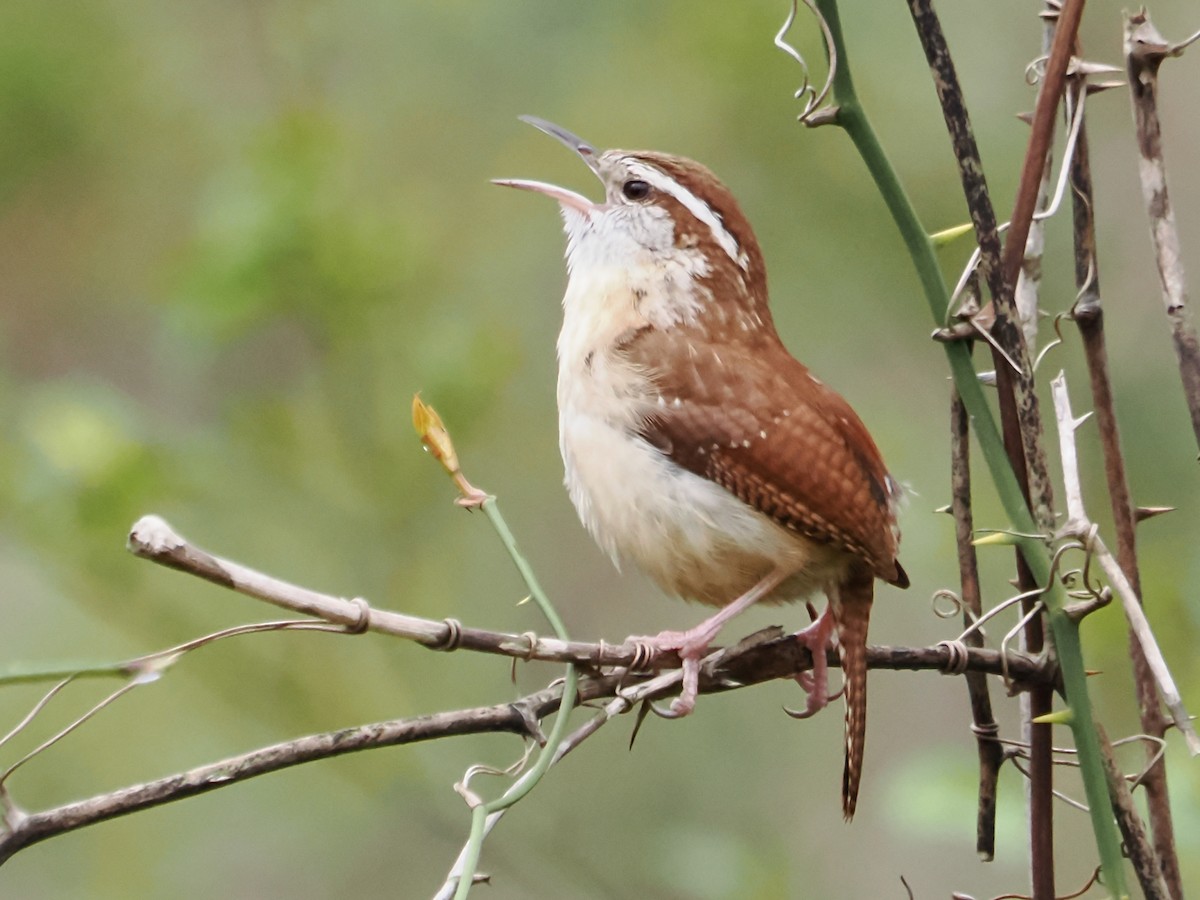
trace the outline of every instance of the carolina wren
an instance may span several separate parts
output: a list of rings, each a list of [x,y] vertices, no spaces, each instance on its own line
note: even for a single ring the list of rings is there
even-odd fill
[[[697,691],[700,661],[723,624],[754,603],[795,601],[822,590],[830,602],[820,618],[797,635],[813,651],[814,671],[806,685],[809,715],[827,703],[825,653],[836,629],[846,700],[843,810],[847,820],[854,814],[861,772],[866,716],[866,636],[876,577],[903,589],[910,582],[898,561],[896,508],[900,493],[868,431],[846,401],[789,354],[776,332],[768,306],[765,266],[755,237],[734,196],[707,168],[689,159],[652,151],[596,150],[578,137],[542,119],[521,118],[572,148],[605,185],[605,201],[597,203],[564,188],[536,181],[500,180],[496,183],[546,194],[559,203],[566,231],[568,280],[558,351],[559,436],[567,489],[583,524],[616,564],[630,559],[669,593],[722,608],[694,629],[641,639],[658,651],[677,650],[684,666],[683,689],[671,708],[677,716],[692,711]]]

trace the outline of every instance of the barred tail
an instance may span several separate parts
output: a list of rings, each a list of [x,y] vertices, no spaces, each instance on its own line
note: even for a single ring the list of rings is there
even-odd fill
[[[874,575],[868,568],[854,570],[837,588],[833,608],[838,631],[839,652],[845,685],[845,755],[842,790],[843,813],[847,821],[852,819],[855,812],[861,777],[866,731],[867,699],[867,672],[866,643],[874,586]]]

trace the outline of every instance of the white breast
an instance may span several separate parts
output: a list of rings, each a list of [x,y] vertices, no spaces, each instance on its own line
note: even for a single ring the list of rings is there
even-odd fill
[[[576,271],[564,302],[564,325],[558,341],[559,363],[558,391],[560,447],[565,467],[565,485],[584,525],[615,563],[630,560],[670,593],[715,605],[729,603],[780,564],[803,574],[785,583],[772,599],[792,599],[822,587],[839,561],[835,553],[780,527],[718,485],[675,464],[635,433],[642,420],[656,408],[660,399],[651,377],[612,351],[620,335],[649,323],[638,311],[625,282],[582,277]],[[571,295],[582,291],[587,299]]]

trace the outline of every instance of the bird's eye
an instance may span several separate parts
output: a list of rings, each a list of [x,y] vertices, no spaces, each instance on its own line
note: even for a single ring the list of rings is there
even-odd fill
[[[645,199],[651,193],[651,188],[649,184],[642,180],[632,179],[624,183],[622,187],[622,193],[628,200],[639,201]]]

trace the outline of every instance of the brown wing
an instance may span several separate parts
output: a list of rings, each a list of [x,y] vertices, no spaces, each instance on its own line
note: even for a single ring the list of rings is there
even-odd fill
[[[907,578],[898,563],[890,478],[873,440],[846,400],[818,381],[771,335],[760,334],[738,343],[735,354],[726,343],[710,343],[703,332],[674,331],[669,336],[653,328],[632,334],[622,350],[634,362],[652,373],[663,400],[642,427],[642,436],[679,465],[718,484],[784,526],[814,540],[835,545],[867,561],[878,578],[907,587]]]

